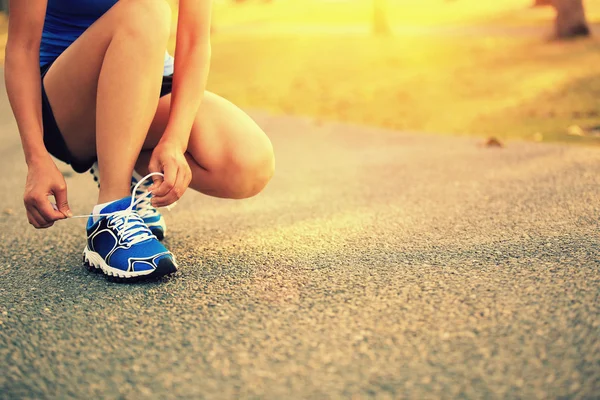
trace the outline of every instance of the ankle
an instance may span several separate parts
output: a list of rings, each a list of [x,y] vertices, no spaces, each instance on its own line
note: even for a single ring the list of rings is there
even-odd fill
[[[100,190],[97,204],[107,203],[118,200],[131,195],[129,187],[121,190]]]

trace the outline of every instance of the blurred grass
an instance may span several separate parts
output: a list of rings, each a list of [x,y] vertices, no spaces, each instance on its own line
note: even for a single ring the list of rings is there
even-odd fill
[[[418,2],[407,0],[388,0],[388,15],[391,25],[397,27],[415,26],[426,29],[420,33],[384,38],[353,34],[308,33],[301,28],[323,26],[338,28],[360,25],[369,27],[371,12],[371,2],[356,0],[345,1],[281,0],[268,4],[250,0],[242,4],[227,2],[216,3],[214,19],[216,33],[213,38],[213,58],[209,88],[243,107],[267,109],[276,113],[305,115],[405,130],[493,136],[506,140],[515,139],[600,143],[600,139],[568,135],[568,128],[574,125],[585,127],[600,125],[600,41],[596,38],[560,43],[547,41],[547,34],[551,29],[554,12],[551,7],[531,8],[532,0],[505,0],[501,2],[483,2],[479,0],[422,0]],[[586,9],[590,21],[600,21],[600,0],[586,0]],[[507,27],[508,35],[486,34],[486,28]],[[455,34],[448,35],[439,27],[456,28]],[[460,35],[460,29],[476,29]]]
[[[445,26],[450,25],[485,25],[496,24],[504,26],[546,24],[555,16],[552,7],[531,7],[533,0],[512,0],[492,1],[470,0],[387,0],[387,15],[391,25]],[[227,1],[215,2],[214,20],[217,25],[222,26],[238,25],[242,24],[279,25],[291,26],[296,25],[354,25],[369,24],[372,11],[372,0],[274,0],[269,5],[260,0],[248,0],[242,3]],[[600,22],[600,0],[585,0],[588,19],[592,22]]]
[[[320,36],[249,37],[242,35],[215,35],[213,42],[213,60],[209,88],[243,107],[267,109],[277,113],[307,115],[399,129],[461,134],[494,135],[504,139],[516,138],[588,142],[593,139],[567,136],[567,128],[574,124],[588,125],[600,123],[600,80],[598,68],[600,64],[600,41],[594,39],[564,43],[549,43],[538,37],[400,37],[382,38],[338,35]]]
[[[344,33],[344,28],[359,25],[368,27],[371,9],[369,1],[276,0],[270,4],[250,0],[247,4],[215,3],[213,55],[209,89],[243,107],[265,109],[278,113],[314,116],[318,119],[332,119],[405,130],[496,136],[501,139],[517,139],[587,143],[600,143],[600,139],[567,135],[568,127],[575,125],[584,127],[600,125],[600,41],[596,38],[558,43],[546,40],[545,31],[550,28],[553,14],[550,8],[530,9],[530,0],[506,0],[502,2],[423,0],[417,4],[408,0],[388,0],[390,20],[393,26],[416,26],[432,29],[432,33],[374,37],[367,34]],[[591,20],[600,20],[600,0],[587,0],[586,5]],[[339,33],[325,34],[317,30],[309,34],[300,29],[311,26],[341,28]],[[485,29],[499,27],[517,28],[513,34],[502,35]],[[281,34],[266,34],[264,28],[271,26],[283,27]],[[453,34],[434,30],[444,26],[459,29]],[[534,27],[533,31],[519,32],[520,27]],[[173,51],[175,43],[173,35],[169,48]],[[460,29],[478,28],[461,34]],[[0,20],[0,36],[4,25]]]

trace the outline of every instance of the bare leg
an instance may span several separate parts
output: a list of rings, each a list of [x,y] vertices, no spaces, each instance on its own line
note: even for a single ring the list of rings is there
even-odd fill
[[[244,198],[253,196],[263,189],[272,176],[274,168],[273,148],[267,136],[249,116],[230,102],[210,92],[206,92],[201,106],[193,126],[186,155],[193,174],[191,188],[208,195],[225,198]],[[142,174],[148,173],[147,167],[151,152],[161,138],[167,124],[170,107],[170,95],[162,97],[136,166],[136,171]]]
[[[158,103],[164,55],[170,30],[170,10],[168,5],[160,0],[121,0],[97,21],[55,61],[45,77],[44,85],[57,121],[69,149],[77,159],[86,160],[97,154],[101,179],[99,203],[121,198],[129,195],[131,174],[156,111]]]

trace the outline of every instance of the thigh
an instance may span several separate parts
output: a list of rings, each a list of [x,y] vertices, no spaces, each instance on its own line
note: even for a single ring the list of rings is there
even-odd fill
[[[272,146],[267,136],[251,117],[238,107],[227,100],[211,92],[206,91],[191,132],[188,147],[188,152],[201,167],[207,170],[216,170],[239,164],[249,165],[266,157],[272,157]],[[161,138],[167,126],[171,104],[171,94],[161,98],[156,114],[144,144],[144,149],[149,150],[155,147]]]
[[[104,59],[109,45],[114,36],[116,29],[126,24],[131,24],[131,16],[137,5],[134,0],[125,1],[121,0],[96,21],[56,59],[46,74],[43,82],[55,119],[69,150],[73,156],[84,159],[95,155],[96,102],[97,95],[97,88]],[[122,62],[126,63],[128,58],[124,57]],[[136,14],[137,19],[144,18]]]
[[[95,155],[95,118],[96,90],[103,59],[112,36],[112,25],[116,24],[116,19],[111,17],[111,9],[91,26],[57,58],[46,74],[43,82],[56,122],[71,153],[78,158],[86,158]]]

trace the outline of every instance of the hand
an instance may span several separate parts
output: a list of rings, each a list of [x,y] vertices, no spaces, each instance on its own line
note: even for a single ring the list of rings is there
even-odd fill
[[[183,194],[190,184],[192,176],[191,170],[185,156],[185,151],[173,143],[166,141],[158,144],[153,151],[149,164],[149,172],[162,172],[164,175],[164,179],[158,176],[153,177],[154,182],[151,188],[153,194],[152,203],[154,207],[163,207],[171,204],[180,199]]]
[[[63,176],[49,156],[48,157],[29,164],[29,168],[25,187],[24,202],[29,223],[38,229],[47,228],[53,225],[54,221],[66,218],[72,216],[67,199],[67,187]],[[53,195],[58,209],[55,209],[47,197]]]

